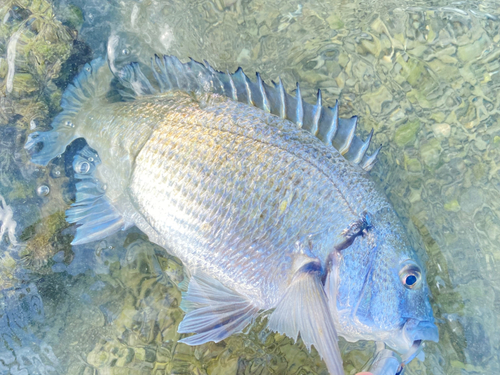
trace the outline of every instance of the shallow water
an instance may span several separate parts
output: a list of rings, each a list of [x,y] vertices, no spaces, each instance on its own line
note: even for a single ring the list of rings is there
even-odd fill
[[[0,196],[0,219],[9,229],[0,243],[0,337],[0,373],[25,374],[136,374],[142,373],[235,374],[327,373],[317,354],[309,354],[303,345],[264,330],[260,322],[246,335],[236,335],[219,344],[207,344],[194,349],[177,343],[176,325],[182,317],[179,291],[174,285],[183,280],[182,265],[134,229],[99,242],[71,248],[72,229],[64,220],[64,212],[74,197],[74,179],[70,176],[72,155],[82,144],[76,141],[65,154],[44,169],[31,165],[22,147],[31,129],[47,129],[52,117],[57,113],[61,92],[82,64],[104,53],[109,34],[120,36],[119,59],[125,62],[139,56],[146,62],[154,52],[207,60],[218,69],[233,71],[241,65],[248,74],[258,70],[266,80],[282,78],[289,91],[299,81],[305,98],[313,102],[317,88],[323,89],[323,100],[331,106],[339,98],[343,117],[360,115],[359,136],[375,128],[374,145],[383,145],[379,161],[371,174],[388,195],[426,262],[433,306],[440,330],[440,343],[426,343],[426,361],[413,360],[406,374],[490,374],[500,371],[499,351],[500,261],[500,144],[499,105],[500,7],[493,2],[312,1],[308,2],[267,0],[161,1],[103,1],[93,0],[45,2],[4,0],[0,5]],[[345,374],[355,374],[368,362],[374,350],[374,343],[342,343]]]

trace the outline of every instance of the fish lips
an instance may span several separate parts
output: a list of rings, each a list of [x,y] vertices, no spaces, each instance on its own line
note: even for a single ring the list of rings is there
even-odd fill
[[[438,333],[438,329],[433,320],[424,321],[410,318],[406,322],[398,331],[397,335],[393,336],[387,340],[384,340],[388,346],[395,350],[408,360],[416,355],[420,350],[422,341],[432,341],[437,342],[439,337]]]
[[[411,344],[418,340],[423,341],[431,341],[438,342],[439,338],[438,328],[434,322],[435,321],[421,321],[414,319],[409,319],[405,324],[403,328],[403,333],[405,338],[407,342]]]
[[[422,352],[422,341],[438,341],[438,329],[433,321],[421,321],[414,319],[408,319],[400,331],[402,334],[397,342],[392,342],[389,346],[404,354],[400,356],[392,351],[387,349],[378,352],[369,370],[372,375],[386,375],[388,374],[403,375],[405,366]]]

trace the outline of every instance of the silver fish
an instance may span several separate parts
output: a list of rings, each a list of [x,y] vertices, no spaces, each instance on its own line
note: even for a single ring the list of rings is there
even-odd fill
[[[76,155],[73,166],[78,179],[76,201],[67,214],[67,221],[79,224],[73,244],[89,243],[136,224],[152,241],[168,249],[181,260],[192,275],[181,305],[187,313],[179,326],[179,333],[196,333],[180,340],[190,345],[222,340],[246,327],[262,312],[268,312],[268,328],[296,339],[299,334],[307,347],[314,345],[324,360],[331,374],[343,374],[342,361],[337,343],[339,334],[350,341],[365,339],[382,341],[401,353],[412,352],[421,340],[438,340],[423,267],[390,203],[375,186],[367,172],[373,166],[378,150],[371,156],[365,155],[372,135],[363,143],[355,134],[357,118],[343,119],[338,117],[338,103],[334,108],[324,107],[320,91],[315,105],[303,102],[298,83],[295,98],[285,92],[282,82],[268,86],[257,73],[257,81],[250,80],[239,68],[234,74],[219,73],[209,66],[192,61],[184,64],[174,57],[153,58],[151,67],[142,69],[135,62],[119,70],[111,63],[112,74],[102,59],[87,65],[65,92],[61,104],[63,111],[54,119],[52,131],[31,133],[25,147],[31,151],[33,163],[45,165],[62,152],[75,138],[84,137],[89,145]],[[112,100],[109,82],[119,79],[121,100]]]

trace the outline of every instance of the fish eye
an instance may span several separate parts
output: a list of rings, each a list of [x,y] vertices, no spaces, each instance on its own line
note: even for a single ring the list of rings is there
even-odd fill
[[[411,289],[417,288],[421,283],[422,274],[419,266],[415,262],[411,261],[403,262],[403,266],[399,273],[401,281],[406,288]]]
[[[407,276],[405,280],[405,285],[410,286],[410,287],[414,285],[417,281],[417,276],[411,274]]]

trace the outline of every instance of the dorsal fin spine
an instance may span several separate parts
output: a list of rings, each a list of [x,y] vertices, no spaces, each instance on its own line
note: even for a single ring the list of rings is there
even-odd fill
[[[239,67],[236,72],[232,75],[237,91],[237,101],[248,104],[248,96],[247,92],[246,81],[243,71],[241,67]]]
[[[219,78],[219,75],[217,71],[211,67],[208,61],[204,60],[204,64],[209,71],[213,79],[212,82],[213,89],[215,93],[221,94],[225,94],[224,86],[222,82]],[[219,84],[217,86],[216,82],[217,83]]]
[[[186,78],[188,82],[188,86],[190,89],[190,91],[197,91],[199,88],[199,84],[196,78],[195,73],[193,70],[194,65],[192,59],[190,59],[190,61],[185,64],[182,64],[182,62],[180,62],[181,66],[185,67],[185,72]]]
[[[279,82],[277,86],[279,91],[280,105],[280,117],[284,119],[286,118],[286,109],[285,90],[281,79],[279,76]]]
[[[252,105],[254,105],[250,84],[250,80],[249,79],[243,71],[242,72],[244,78],[244,82],[248,100],[247,104]]]
[[[367,172],[371,170],[375,164],[376,160],[377,157],[380,151],[382,146],[379,146],[375,152],[370,156],[366,158],[366,159],[361,166]]]
[[[234,81],[231,74],[228,72],[226,73],[229,78],[230,83],[231,87],[231,96],[233,100],[237,101],[237,89],[235,85]]]
[[[354,137],[357,126],[357,116],[353,116],[350,120],[351,120],[351,125],[349,129],[346,137],[343,144],[339,148],[339,152],[343,155],[349,151],[349,148],[351,144]]]
[[[164,91],[166,88],[160,76],[155,68],[155,64],[157,56],[156,57],[156,54],[154,58],[151,58],[151,69],[156,80],[160,86],[160,91]]]
[[[330,108],[332,115],[331,123],[329,128],[325,136],[325,140],[324,140],[326,144],[331,145],[332,141],[336,134],[338,127],[339,118],[338,115],[338,101],[337,99],[335,106],[332,108]]]
[[[168,66],[169,64],[175,68],[175,64],[171,56],[165,56],[165,66]],[[173,77],[175,81],[174,83],[173,81],[174,87],[181,88],[178,75],[173,72],[175,74],[172,74]]]
[[[184,66],[177,57],[178,56],[171,56],[172,61],[174,66],[176,70],[176,74],[175,75],[178,82],[178,86],[179,88],[183,87],[187,87],[188,90],[190,90],[190,82],[187,76],[185,71]]]
[[[304,124],[303,123],[304,114],[303,110],[303,106],[300,88],[299,84],[297,81],[296,88],[297,86],[296,93],[296,123],[299,128],[302,128]]]
[[[358,154],[352,161],[357,164],[359,164],[363,158],[370,144],[371,140],[373,136],[374,130],[372,129],[368,136],[366,140],[360,148],[358,152]]]
[[[156,63],[162,74],[160,74],[161,80],[160,82],[166,84],[166,89],[168,90],[172,88],[173,86],[171,81],[168,75],[168,73],[166,69],[166,59],[165,55],[163,58],[163,62],[159,57],[155,55],[155,59]]]
[[[261,77],[259,73],[256,73],[257,78],[260,92],[262,97],[262,109],[267,112],[270,113],[271,111],[268,98],[266,93],[264,85]]]
[[[195,90],[205,91],[207,87],[211,85],[211,81],[210,80],[211,74],[206,67],[202,64],[192,59],[186,64],[190,70],[191,75],[193,82],[196,85]]]
[[[322,101],[321,90],[318,90],[317,97],[317,102],[314,108],[314,113],[312,122],[312,126],[310,131],[315,137],[318,133],[319,121],[321,116],[322,108]]]

